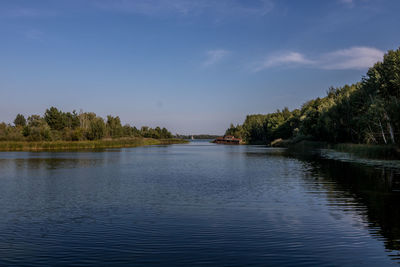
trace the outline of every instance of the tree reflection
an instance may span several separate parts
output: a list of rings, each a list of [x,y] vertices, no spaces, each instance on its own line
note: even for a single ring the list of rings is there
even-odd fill
[[[366,207],[363,216],[367,221],[371,233],[379,237],[383,237],[386,249],[396,251],[397,255],[391,256],[398,258],[400,250],[400,175],[399,170],[386,168],[376,168],[355,163],[343,162],[336,160],[326,159],[322,159],[316,155],[298,154],[295,156],[304,163],[311,166],[310,171],[311,175],[304,179],[314,179],[313,184],[320,187],[322,186],[328,191],[328,200],[336,205],[339,203],[346,209],[346,203],[351,197],[352,203],[347,203],[353,207],[355,204]]]

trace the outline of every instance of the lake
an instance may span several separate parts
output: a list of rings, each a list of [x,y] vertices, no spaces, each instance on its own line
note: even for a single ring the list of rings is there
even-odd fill
[[[284,149],[255,146],[227,146],[198,141],[183,145],[155,146],[97,151],[55,152],[0,152],[0,265],[34,266],[53,265],[97,266],[126,265],[204,266],[327,265],[363,265],[380,266],[400,263],[400,180],[399,169],[345,161],[322,157],[317,153],[290,153]]]

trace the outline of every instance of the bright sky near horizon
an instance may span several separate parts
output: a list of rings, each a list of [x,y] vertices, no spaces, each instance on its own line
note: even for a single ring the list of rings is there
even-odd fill
[[[46,108],[55,106],[65,111],[80,110],[91,111],[101,116],[119,115],[122,121],[139,127],[143,125],[167,127],[172,133],[189,134],[222,134],[230,123],[242,123],[247,114],[268,113],[287,106],[291,109],[299,107],[307,100],[324,95],[329,86],[338,86],[359,81],[369,67],[382,58],[385,51],[398,48],[400,44],[400,0],[306,0],[302,1],[280,0],[83,0],[1,0],[0,8],[0,120],[11,123],[17,114],[43,114]]]

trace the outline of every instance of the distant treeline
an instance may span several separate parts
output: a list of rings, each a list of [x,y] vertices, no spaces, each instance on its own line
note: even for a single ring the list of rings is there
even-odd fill
[[[45,110],[44,116],[36,115],[31,115],[26,119],[23,114],[18,114],[14,121],[14,125],[4,123],[0,123],[0,141],[73,141],[98,140],[108,138],[139,137],[161,139],[172,138],[172,134],[165,128],[156,127],[152,128],[144,126],[139,129],[128,124],[122,125],[119,117],[108,116],[105,120],[94,113],[90,112],[64,112],[54,107]]]
[[[330,88],[325,97],[311,100],[303,104],[301,108],[290,111],[288,107],[269,114],[248,115],[242,125],[235,126],[231,124],[230,128],[226,130],[226,134],[242,138],[249,144],[267,144],[279,138],[290,139],[294,142],[306,139],[339,143],[345,142],[373,144],[398,144],[400,140],[400,48],[394,51],[390,50],[385,54],[383,62],[379,62],[369,69],[367,73],[359,83],[348,85],[338,88]]]
[[[197,135],[184,135],[176,134],[175,138],[186,139],[191,139],[192,137],[193,136],[194,139],[214,139],[220,136],[216,135],[202,134]]]

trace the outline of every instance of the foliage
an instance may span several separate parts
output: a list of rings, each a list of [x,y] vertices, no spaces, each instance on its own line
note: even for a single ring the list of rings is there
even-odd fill
[[[369,70],[361,82],[351,85],[346,85],[340,88],[330,88],[325,97],[313,99],[303,104],[301,108],[290,111],[286,108],[267,114],[248,115],[242,125],[230,126],[225,133],[243,138],[246,143],[254,144],[258,143],[267,144],[278,138],[295,140],[310,139],[335,143],[345,142],[354,143],[377,144],[398,144],[400,140],[400,49],[385,54],[383,61],[377,63]]]
[[[117,115],[117,117],[114,117],[110,115],[108,115],[107,118],[107,124],[106,122],[107,132],[108,136],[113,137],[121,137],[123,133],[123,130],[120,119]]]
[[[79,120],[78,116],[74,110],[71,114],[70,112],[65,113],[58,109],[54,107],[49,108],[51,109],[47,109],[44,115],[44,119],[52,130],[62,130],[65,128],[69,128],[74,129],[79,126]]]
[[[86,134],[87,139],[90,140],[96,140],[101,139],[105,136],[106,130],[106,126],[103,119],[99,117],[96,117],[92,119],[89,124],[89,128]]]
[[[144,127],[140,130],[127,124],[122,127],[120,117],[108,115],[106,122],[102,118],[91,112],[80,112],[78,115],[75,111],[71,112],[63,112],[55,107],[51,107],[45,111],[43,118],[41,115],[30,115],[27,120],[22,114],[18,114],[14,121],[14,126],[0,122],[0,141],[29,141],[33,142],[50,141],[74,141],[99,140],[104,138],[111,139],[125,138],[144,137],[159,139],[165,139],[172,138],[172,134],[165,128],[155,127],[157,128]]]
[[[15,117],[14,124],[15,126],[19,126],[24,127],[26,125],[26,121],[25,117],[21,114],[17,114],[16,119]]]

